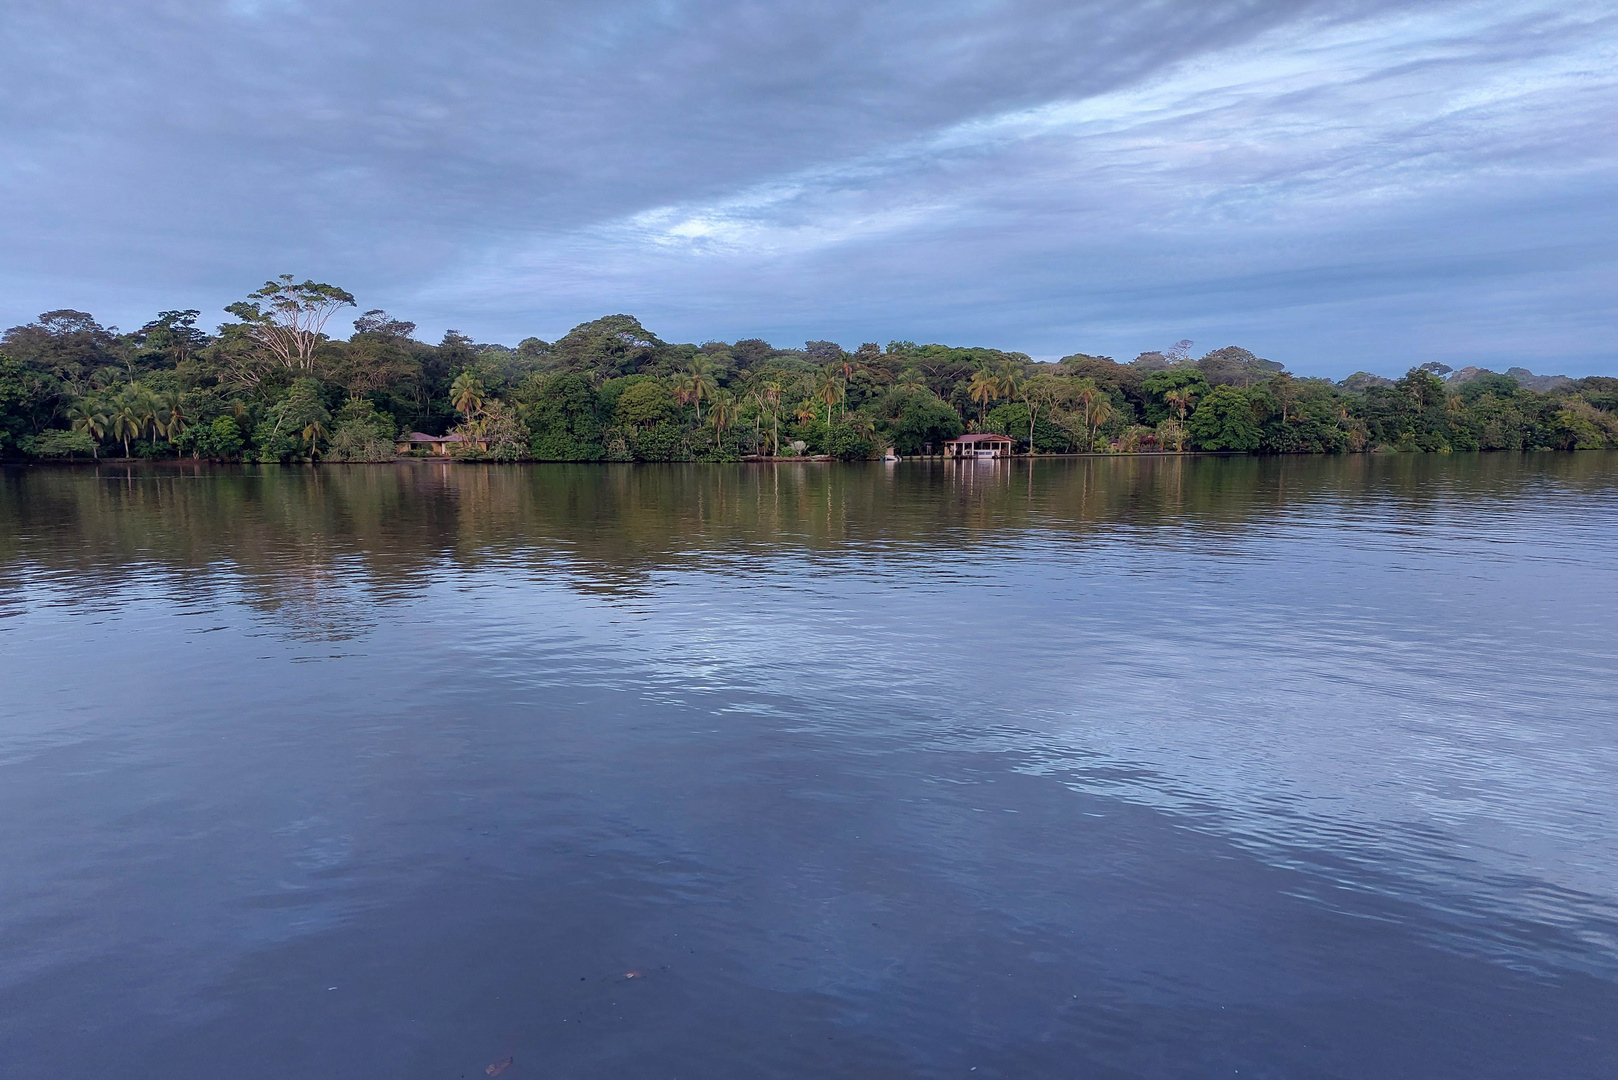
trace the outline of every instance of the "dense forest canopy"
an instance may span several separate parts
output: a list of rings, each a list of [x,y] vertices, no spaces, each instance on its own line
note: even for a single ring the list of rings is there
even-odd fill
[[[235,320],[206,333],[195,309],[162,311],[139,329],[123,333],[73,309],[52,311],[0,335],[0,457],[21,458],[175,457],[268,462],[393,460],[410,433],[461,437],[443,446],[458,456],[491,460],[592,461],[736,460],[742,457],[814,454],[862,460],[888,449],[914,455],[970,430],[1006,434],[1028,453],[1232,451],[1278,453],[1618,448],[1618,381],[1424,365],[1396,380],[1360,372],[1340,382],[1292,376],[1279,364],[1232,345],[1194,358],[1189,340],[1127,362],[1079,353],[1045,364],[1017,352],[896,341],[848,349],[826,340],[784,350],[759,339],[668,344],[630,315],[611,315],[577,326],[555,343],[529,337],[513,348],[447,332],[435,346],[416,339],[416,325],[375,308],[356,315],[348,339],[327,331],[356,300],[337,286],[281,276],[226,310]]]

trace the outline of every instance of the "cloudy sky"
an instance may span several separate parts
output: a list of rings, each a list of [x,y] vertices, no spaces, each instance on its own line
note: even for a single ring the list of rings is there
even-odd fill
[[[1308,374],[1393,373],[1427,359],[1618,375],[1618,7],[1560,2],[1422,3],[1362,0],[962,0],[766,3],[759,0],[391,0],[7,0],[0,13],[6,61],[0,96],[0,326],[66,305],[131,328],[162,308],[199,307],[211,325],[224,305],[281,271],[333,282],[437,336],[451,326],[486,342],[555,337],[589,317],[629,311],[667,340],[924,341],[993,345],[1047,358],[1082,350],[1125,358],[1190,337],[1198,352],[1236,342]]]

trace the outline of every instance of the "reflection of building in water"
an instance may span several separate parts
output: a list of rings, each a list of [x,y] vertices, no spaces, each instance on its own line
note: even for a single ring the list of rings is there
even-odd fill
[[[1011,457],[1016,442],[1008,436],[990,433],[973,433],[946,441],[943,445],[945,457],[958,459],[969,458],[988,458]]]

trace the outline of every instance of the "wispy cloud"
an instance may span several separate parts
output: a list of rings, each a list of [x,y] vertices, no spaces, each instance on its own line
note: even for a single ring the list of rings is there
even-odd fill
[[[473,3],[454,13],[423,3],[260,10],[257,18],[177,0],[118,18],[39,3],[0,17],[0,33],[59,35],[10,107],[0,188],[24,214],[0,230],[12,301],[90,306],[221,302],[271,271],[317,272],[424,322],[495,338],[554,333],[608,310],[635,310],[664,335],[989,341],[1047,356],[1080,349],[1127,354],[1187,335],[1212,346],[1238,340],[1305,370],[1392,369],[1432,354],[1584,369],[1612,367],[1615,203],[1618,192],[1618,15],[1545,3],[1067,3],[819,5],[814,11],[744,2]],[[129,69],[84,80],[82,67],[117,40]]]

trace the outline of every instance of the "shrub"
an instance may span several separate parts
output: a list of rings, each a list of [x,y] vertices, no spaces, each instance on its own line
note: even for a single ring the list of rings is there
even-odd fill
[[[1246,393],[1228,385],[1216,387],[1198,404],[1186,424],[1187,431],[1200,449],[1209,450],[1251,451],[1259,447],[1263,434],[1253,414],[1252,402]]]
[[[368,399],[355,399],[348,402],[340,413],[325,456],[327,460],[338,462],[382,462],[396,458],[395,444],[396,427],[391,417],[377,411]]]
[[[87,432],[54,429],[30,436],[25,436],[20,442],[20,449],[29,456],[43,458],[72,458],[77,456],[94,457],[97,451],[97,444]]]

